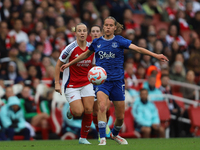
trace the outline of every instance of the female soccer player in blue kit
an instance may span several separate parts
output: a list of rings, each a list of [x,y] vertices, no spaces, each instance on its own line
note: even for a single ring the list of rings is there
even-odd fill
[[[126,39],[119,35],[114,35],[115,33],[119,33],[124,27],[116,21],[114,17],[110,16],[104,20],[103,29],[104,34],[101,38],[94,39],[88,50],[75,59],[68,63],[61,66],[61,71],[70,66],[78,62],[87,58],[95,52],[96,65],[102,67],[106,70],[107,74],[107,78],[106,82],[98,86],[97,94],[98,106],[98,124],[100,136],[101,139],[99,145],[106,145],[106,132],[105,134],[107,118],[106,120],[107,101],[110,99],[113,102],[115,109],[116,120],[115,121],[114,126],[110,135],[112,139],[121,144],[129,144],[126,140],[118,135],[118,134],[122,127],[124,118],[125,106],[125,101],[124,103],[125,98],[124,93],[125,95],[124,82],[124,70],[123,66],[124,60],[124,49],[129,49],[134,50],[140,53],[154,57],[161,61],[169,61],[163,54],[157,54],[145,49],[132,44],[130,40]]]

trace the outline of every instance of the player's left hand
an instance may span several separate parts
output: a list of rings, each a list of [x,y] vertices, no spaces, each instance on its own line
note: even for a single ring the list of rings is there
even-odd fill
[[[61,72],[65,71],[63,70],[65,69],[69,67],[69,66],[68,62],[67,64],[62,65],[60,69]]]
[[[157,57],[156,58],[161,61],[169,61],[167,57],[162,54],[157,54]]]

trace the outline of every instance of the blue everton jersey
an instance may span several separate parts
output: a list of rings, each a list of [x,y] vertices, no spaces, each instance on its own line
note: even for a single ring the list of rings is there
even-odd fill
[[[122,36],[117,35],[110,39],[105,39],[103,36],[97,39],[94,39],[92,43],[88,49],[95,52],[96,65],[99,66],[103,67],[106,70],[107,74],[107,81],[111,81],[124,79],[124,70],[123,66],[124,60],[124,49],[128,49],[131,43],[131,41],[122,37]]]

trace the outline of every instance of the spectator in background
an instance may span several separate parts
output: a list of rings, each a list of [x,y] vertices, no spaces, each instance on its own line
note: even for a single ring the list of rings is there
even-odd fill
[[[69,19],[66,26],[67,27],[65,31],[65,33],[68,39],[67,44],[69,44],[73,42],[74,40],[75,42],[75,36],[73,32],[72,33],[72,28],[75,27],[75,22],[73,18],[69,18]]]
[[[149,15],[145,15],[145,17],[143,21],[140,26],[141,26],[141,34],[142,38],[145,38],[145,40],[148,34],[149,26],[153,24],[153,17]]]
[[[43,65],[45,70],[44,73],[43,77],[45,77],[47,74],[47,69],[50,65],[51,66],[50,58],[46,56],[42,58],[42,65]]]
[[[27,34],[34,29],[33,18],[31,13],[29,12],[25,12],[23,15],[23,26],[22,31],[26,32]]]
[[[144,14],[145,12],[142,7],[142,5],[137,1],[139,0],[128,0],[128,6],[131,10],[133,14]]]
[[[168,104],[169,109],[171,114],[174,115],[175,115],[176,118],[175,119],[171,119],[170,124],[170,137],[179,137],[181,131],[180,126],[181,128],[180,124],[181,125],[179,121],[178,122],[178,118],[183,114],[183,111],[179,106],[173,99],[169,99]],[[164,93],[162,94],[172,94],[171,88],[169,83],[169,79],[170,80],[168,75],[162,75],[161,80],[161,85],[159,89]]]
[[[127,29],[126,32],[125,37],[130,40],[133,42],[131,43],[136,43],[135,40],[135,31],[132,29]]]
[[[48,66],[46,69],[46,74],[42,79],[43,81],[47,81],[46,85],[49,87],[53,87],[54,83],[55,74],[54,76],[55,72],[55,70],[54,66]]]
[[[11,7],[12,3],[11,0],[4,0],[2,6],[0,10],[0,22],[3,21],[9,21],[11,14]]]
[[[30,140],[30,131],[25,125],[25,120],[23,114],[23,112],[20,105],[20,101],[16,96],[12,96],[8,98],[8,103],[4,106],[2,107],[0,112],[0,116],[2,123],[3,127],[6,131],[5,130],[6,136],[7,136],[9,140],[13,140],[14,135],[22,135],[24,136],[24,140]]]
[[[17,49],[17,45],[16,47],[12,47],[9,51],[8,55],[11,61],[13,61],[17,64],[18,72],[19,70],[19,75],[24,79],[28,78],[27,77],[27,70],[25,65],[23,61],[22,61],[17,57],[19,53],[19,50]]]
[[[141,89],[140,92],[140,100],[134,102],[132,112],[133,115],[135,120],[135,129],[140,132],[141,132],[144,138],[150,138],[151,132],[152,130],[156,132],[157,133],[159,137],[164,138],[165,136],[165,129],[160,125],[160,121],[158,111],[156,107],[153,103],[148,100],[148,91],[145,89]]]
[[[151,58],[152,57],[148,55],[144,55],[143,54],[142,59],[140,63],[146,70],[152,65]]]
[[[173,24],[169,26],[168,36],[167,34],[166,39],[166,40],[168,44],[168,45],[172,45],[170,44],[174,41],[177,41],[178,45],[183,49],[181,50],[185,50],[187,48],[187,44],[183,38],[179,33],[179,30],[177,26]]]
[[[46,56],[48,56],[52,53],[52,49],[53,49],[51,44],[49,40],[48,39],[48,34],[46,30],[45,29],[41,30],[41,31],[39,35],[40,39],[39,42],[41,42],[44,46],[43,54]]]
[[[168,44],[166,40],[167,32],[167,30],[163,28],[161,28],[158,32],[158,39],[161,40],[164,47],[168,46]]]
[[[18,58],[25,63],[29,61],[31,59],[31,55],[29,53],[28,55],[26,44],[25,42],[20,42],[18,45],[18,51],[19,49]]]
[[[181,31],[190,30],[189,25],[186,19],[186,15],[185,11],[181,10],[178,10],[176,17],[177,22],[178,20],[179,26]]]
[[[88,10],[83,10],[83,11],[81,15],[81,19],[84,24],[86,24],[87,27],[90,28],[92,24],[92,18],[91,20],[92,15],[91,17],[91,12]]]
[[[119,23],[123,23],[123,14],[124,10],[128,7],[124,2],[125,1],[117,0],[110,0],[106,3],[109,8],[110,12],[110,15],[114,17]]]
[[[101,9],[101,17],[102,23],[104,19],[105,20],[109,15],[110,17],[110,12],[109,8],[105,5],[106,6],[102,6]]]
[[[32,65],[31,64],[28,68],[28,76],[26,80],[30,80],[31,82],[36,78],[37,78],[41,79],[43,77],[39,76],[39,74],[37,70],[36,66]]]
[[[137,101],[139,97],[138,91],[137,91],[133,89],[128,86],[127,78],[124,79],[125,83],[125,106],[126,108],[125,109],[132,106],[134,101]]]
[[[56,28],[65,27],[65,23],[63,17],[59,16],[56,18],[55,26]]]
[[[32,0],[27,0],[25,1],[24,2],[24,3],[22,7],[22,11],[23,13],[27,12],[31,12],[29,13],[33,14],[35,13],[35,8]]]
[[[38,37],[41,32],[44,28],[44,23],[41,21],[37,21],[39,22],[35,23],[35,30],[34,28],[36,35],[37,35],[36,40],[39,40],[39,37]]]
[[[153,48],[154,46],[153,52],[157,53],[158,54],[164,53],[163,52],[164,48],[161,40],[157,40],[152,44],[154,44]],[[160,69],[160,65],[158,60],[153,58],[152,57],[152,62],[156,67]]]
[[[152,16],[156,14],[162,14],[163,12],[162,8],[158,5],[157,0],[147,0],[147,2],[145,2],[142,6],[146,14]]]
[[[62,0],[56,0],[55,3],[54,8],[55,6],[55,10],[57,15],[61,15],[65,12],[65,8]]]
[[[5,94],[1,99],[4,104],[6,104],[8,102],[8,98],[12,96],[15,96],[13,90],[12,86],[7,86],[5,89]]]
[[[165,16],[165,21],[170,21],[175,20],[177,11],[178,11],[178,7],[177,2],[176,0],[169,0],[167,1],[168,3],[166,7],[164,12]]]
[[[123,15],[123,22],[125,29],[135,29],[136,25],[137,26],[139,25],[135,23],[133,19],[133,15],[131,10],[129,9],[125,9]]]
[[[8,66],[5,77],[4,76],[4,80],[10,80],[14,82],[14,84],[18,83],[22,81],[23,81],[23,79],[19,74],[18,70],[17,65],[14,61],[10,61],[8,64]]]
[[[51,64],[55,67],[58,59],[60,55],[60,52],[57,50],[53,50],[52,55],[51,53],[50,60]]]
[[[30,54],[35,50],[36,44],[36,33],[33,31],[32,31],[28,33],[29,41],[26,46],[26,50],[28,54]]]
[[[170,75],[170,79],[173,80],[183,82],[185,81],[185,70],[183,68],[183,63],[179,61],[175,61],[172,67]]]
[[[186,87],[182,87],[181,90],[182,93],[184,98],[190,99],[193,100],[195,99],[196,92],[195,94],[195,89]],[[186,75],[186,78],[184,82],[187,83],[196,85],[195,84],[195,76],[194,71],[190,70],[189,70]]]
[[[37,69],[39,78],[40,76],[41,78],[43,74],[44,76],[45,70],[45,69],[41,62],[41,53],[39,51],[35,50],[36,51],[33,51],[31,59],[26,63],[26,67],[29,68],[29,66],[35,66]]]
[[[137,79],[134,73],[134,70],[133,63],[125,63],[125,76],[127,83],[128,88],[136,88],[137,90]]]
[[[50,117],[51,114],[51,110],[52,106],[51,108],[53,97],[54,89],[53,88],[49,88],[47,92],[46,97],[41,98],[40,104],[40,108],[41,112],[49,115]]]
[[[14,37],[17,44],[18,43],[23,42],[28,43],[28,35],[23,31],[22,30],[23,27],[22,22],[20,19],[16,19],[18,20],[15,20],[14,25],[14,29],[12,30],[8,33],[10,37]]]
[[[15,43],[14,42],[14,38],[9,37],[8,32],[8,25],[5,21],[1,21],[0,24],[0,45],[1,49],[0,54],[0,58],[3,58],[8,57],[8,49],[11,48],[11,44]]]
[[[33,21],[35,24],[40,21],[43,21],[44,19],[45,14],[43,9],[41,7],[37,7],[36,10]]]
[[[22,91],[21,94],[20,98],[21,104],[21,110],[23,111],[24,115],[24,117],[28,123],[29,122],[33,127],[41,127],[42,129],[42,135],[43,139],[48,139],[48,132],[49,122],[48,124],[49,115],[45,113],[38,113],[38,109],[39,109],[38,105],[36,104],[34,100],[31,96],[30,89],[28,86],[25,86]]]
[[[157,88],[155,87],[156,83],[156,76],[154,75],[152,75],[148,77],[148,81],[143,83],[143,88],[147,89],[149,97],[149,100],[154,101],[160,101],[164,100],[163,96],[162,95],[162,91],[161,91]]]
[[[88,10],[89,11],[91,15],[91,19],[94,20],[98,18],[99,17],[99,13],[97,9],[94,4],[95,3],[91,1],[88,1],[84,2],[84,3],[82,7],[83,7],[83,10]]]
[[[150,31],[148,32],[147,41],[148,47],[150,51],[154,51],[154,44],[157,38],[156,32],[154,31]],[[154,28],[156,27],[153,26],[149,26]]]
[[[144,73],[146,73],[146,69],[141,65],[138,65],[137,68],[136,75],[137,79],[145,79],[146,78],[146,74]]]
[[[57,16],[55,10],[56,9],[52,6],[51,6],[47,8],[47,13],[45,19],[46,20],[48,25],[50,26],[51,25],[55,25],[55,20]]]

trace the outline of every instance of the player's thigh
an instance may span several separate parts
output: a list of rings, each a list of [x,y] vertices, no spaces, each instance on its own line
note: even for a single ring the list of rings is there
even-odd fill
[[[115,114],[116,118],[122,120],[120,119],[124,119],[125,107],[125,101],[113,101],[113,102],[115,109]]]
[[[73,101],[69,104],[72,112],[75,116],[81,116],[84,111],[84,107],[83,103],[81,99]]]
[[[83,104],[81,98],[81,88],[67,88],[65,92],[66,99],[67,99],[70,105],[70,107],[73,113],[79,115],[80,115],[80,112],[81,114],[84,110]]]
[[[93,89],[93,85],[92,84],[88,84],[88,85],[82,87],[80,93],[81,91],[81,95],[83,102],[85,113],[92,113],[93,109],[95,94]]]

